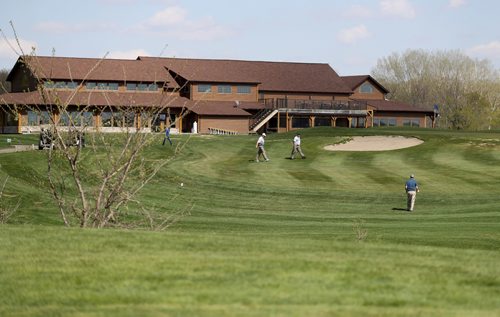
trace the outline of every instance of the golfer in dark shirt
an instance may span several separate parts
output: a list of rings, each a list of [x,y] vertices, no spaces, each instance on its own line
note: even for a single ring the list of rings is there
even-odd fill
[[[167,139],[172,147],[172,142],[170,138],[170,127],[167,127],[165,130],[165,135],[162,145],[165,145],[165,142]]]
[[[405,190],[407,194],[407,210],[409,211],[413,211],[416,197],[416,193],[419,192],[419,188],[417,182],[414,177],[414,174],[410,174],[410,179],[406,182],[405,186]]]

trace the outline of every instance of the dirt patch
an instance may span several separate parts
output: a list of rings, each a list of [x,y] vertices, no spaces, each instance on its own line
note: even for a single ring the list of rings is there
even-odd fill
[[[360,137],[356,136],[351,138],[352,139],[345,143],[333,145],[329,145],[324,147],[325,150],[334,151],[382,151],[393,150],[411,147],[418,145],[423,143],[423,141],[417,138],[411,138],[400,136],[370,136]]]

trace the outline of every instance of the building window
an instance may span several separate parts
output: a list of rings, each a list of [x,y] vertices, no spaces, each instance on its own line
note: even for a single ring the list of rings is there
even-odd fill
[[[60,124],[63,126],[88,126],[93,124],[93,116],[92,112],[91,112],[69,111],[60,115]]]
[[[221,94],[231,94],[231,86],[229,85],[218,85],[218,93]]]
[[[396,118],[385,118],[381,117],[383,118],[374,118],[373,121],[373,126],[378,127],[378,126],[382,127],[389,126],[395,126],[397,125],[397,121]]]
[[[141,91],[145,91],[148,90],[148,86],[147,84],[139,83],[141,84],[137,84],[137,90]]]
[[[315,119],[314,126],[331,126],[331,119],[327,117],[316,117]]]
[[[31,126],[45,125],[50,123],[50,116],[48,112],[46,111],[28,111],[27,113],[27,117],[28,125]]]
[[[365,126],[365,118],[361,117],[353,118],[352,117],[351,123],[351,127],[354,128],[364,128]]]
[[[417,118],[408,118],[403,120],[403,126],[412,127],[420,127],[420,120]]]
[[[293,117],[292,120],[292,128],[306,128],[310,127],[310,125],[309,118],[302,117]]]
[[[241,86],[237,86],[237,93],[240,94],[250,94],[251,92],[251,86],[247,86],[239,85]]]
[[[373,87],[370,83],[366,82],[361,85],[359,91],[360,89],[360,93],[373,93]]]
[[[4,112],[4,122],[5,126],[17,126],[18,124],[18,117],[10,112]]]
[[[123,113],[123,122],[125,127],[134,127],[135,123],[135,113],[131,111],[127,111]]]
[[[45,81],[44,83],[44,87],[47,88],[54,88],[55,85],[54,82],[50,81]]]
[[[81,112],[81,116],[82,124],[85,126],[92,126],[95,124],[94,121],[94,117],[92,112],[87,111],[82,113]]]
[[[198,92],[203,93],[209,93],[213,90],[212,89],[211,85],[205,84],[199,84],[198,87]]]
[[[66,113],[62,113],[64,114],[61,114],[59,120],[59,124],[62,126],[70,126],[70,114]],[[73,121],[71,125],[75,125]]]
[[[58,81],[54,83],[54,87],[52,88],[61,89],[66,88],[66,82],[64,81]]]
[[[66,87],[66,88],[70,89],[74,89],[77,88],[78,84],[75,82],[67,82]]]
[[[108,89],[111,90],[118,90],[119,86],[118,83],[108,83]]]
[[[154,83],[149,84],[143,83],[127,83],[126,85],[126,89],[130,91],[136,91],[134,90],[145,91],[157,91],[159,87],[158,88],[158,84]],[[114,90],[116,89],[111,89]]]
[[[51,118],[51,116],[48,111],[41,111],[39,114],[39,122],[41,125],[45,125],[50,124]]]
[[[97,85],[97,89],[100,90],[107,90],[108,88],[108,84],[103,82],[102,83],[98,83]]]
[[[282,128],[286,128],[287,126],[287,119],[286,115],[280,115],[279,120],[279,127]]]
[[[27,116],[28,122],[28,126],[38,126],[39,124],[39,119],[37,113],[33,111],[28,111]]]
[[[101,114],[101,123],[103,127],[111,127],[113,119],[112,121],[113,114],[112,112],[104,111]]]
[[[96,89],[97,85],[96,82],[87,82],[86,85],[86,89],[93,90],[91,89]]]

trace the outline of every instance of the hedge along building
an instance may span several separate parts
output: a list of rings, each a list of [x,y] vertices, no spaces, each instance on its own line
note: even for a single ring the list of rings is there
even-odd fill
[[[246,133],[267,130],[280,132],[300,128],[318,126],[370,127],[377,123],[388,105],[384,98],[387,91],[371,77],[366,77],[366,82],[373,83],[376,91],[369,99],[362,93],[358,94],[349,77],[340,77],[328,64],[276,62],[139,57],[135,60],[102,59],[59,57],[20,57],[7,78],[12,84],[12,93],[0,95],[0,132],[5,133],[22,133],[37,132],[52,119],[64,123],[76,118],[91,128],[114,133],[126,129],[150,131],[162,130],[166,125],[172,126],[172,132],[192,132],[195,126],[200,133]],[[409,107],[398,109],[396,104],[394,113],[401,125],[408,116]],[[144,110],[152,107],[160,108],[162,113],[153,120],[144,115]],[[71,110],[63,115],[58,114],[54,106],[58,102]],[[433,118],[432,111],[420,112],[424,117]],[[43,87],[48,94],[41,94],[39,89]]]

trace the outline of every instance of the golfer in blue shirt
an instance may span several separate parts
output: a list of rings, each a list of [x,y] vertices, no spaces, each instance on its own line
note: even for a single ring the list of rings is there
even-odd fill
[[[407,194],[407,210],[409,211],[413,211],[414,206],[416,197],[416,193],[419,192],[419,188],[416,180],[415,179],[414,174],[410,174],[410,179],[406,182],[405,186],[405,190]]]
[[[170,138],[170,127],[167,127],[165,130],[165,135],[162,145],[165,145],[165,142],[167,139],[172,147],[172,142]]]

